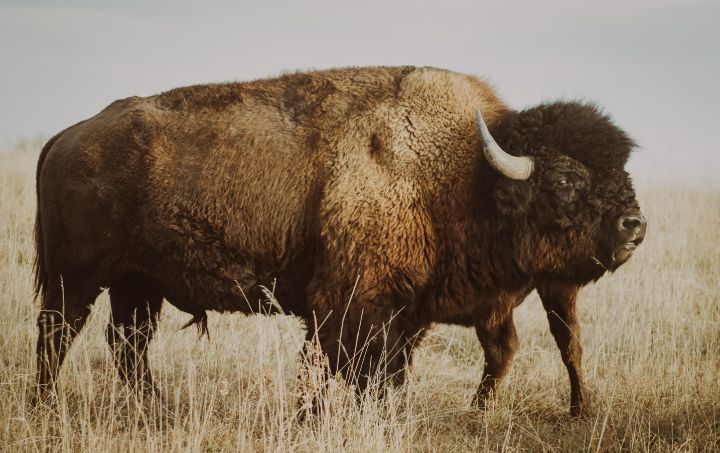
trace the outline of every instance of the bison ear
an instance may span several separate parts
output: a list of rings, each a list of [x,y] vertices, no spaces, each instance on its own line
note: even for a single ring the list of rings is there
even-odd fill
[[[531,192],[529,184],[524,181],[512,180],[503,178],[498,181],[494,191],[494,197],[498,211],[501,215],[513,218],[523,217],[530,207],[531,197]]]

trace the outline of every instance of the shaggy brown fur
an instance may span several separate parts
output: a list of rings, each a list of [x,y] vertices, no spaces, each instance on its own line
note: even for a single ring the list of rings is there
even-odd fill
[[[620,215],[639,212],[627,174],[622,169],[633,143],[593,106],[557,102],[519,113],[506,107],[487,84],[476,78],[433,68],[377,67],[290,74],[271,80],[181,88],[150,97],[118,100],[97,115],[62,132],[45,145],[38,164],[37,285],[43,304],[38,320],[38,382],[41,393],[53,385],[71,339],[80,330],[101,287],[109,287],[113,314],[107,333],[122,377],[149,390],[153,388],[145,352],[164,298],[202,324],[206,310],[255,312],[277,308],[257,305],[265,288],[276,282],[275,295],[283,310],[301,316],[330,358],[332,372],[352,370],[360,390],[380,364],[390,374],[401,374],[413,344],[433,321],[449,321],[475,326],[488,362],[477,399],[480,404],[506,373],[518,344],[511,311],[537,286],[571,379],[573,413],[582,409],[579,331],[574,308],[578,288],[618,265],[613,253],[629,241],[616,227]],[[484,159],[473,113],[479,107],[499,143],[511,153],[534,156],[537,168],[528,181],[510,181],[492,170]]]

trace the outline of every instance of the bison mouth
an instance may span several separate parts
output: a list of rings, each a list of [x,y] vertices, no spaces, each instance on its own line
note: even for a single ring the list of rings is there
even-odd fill
[[[629,212],[619,217],[614,223],[613,232],[610,237],[615,238],[611,241],[620,245],[610,246],[605,253],[600,253],[599,255],[591,256],[592,261],[605,271],[613,272],[630,259],[638,245],[643,241],[646,233],[647,223],[646,219],[641,212]]]
[[[611,252],[603,255],[591,256],[592,261],[598,266],[602,268],[603,270],[613,272],[626,262],[631,258],[635,250],[642,240],[639,238],[628,242],[622,245]]]

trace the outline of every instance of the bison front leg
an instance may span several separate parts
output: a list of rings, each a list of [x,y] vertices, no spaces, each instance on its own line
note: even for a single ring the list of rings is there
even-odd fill
[[[498,320],[498,316],[491,316],[478,320],[475,326],[477,335],[483,347],[485,359],[485,366],[482,380],[473,402],[479,408],[484,409],[487,401],[509,370],[513,358],[519,346],[519,339],[517,335],[511,311],[505,316]]]
[[[570,409],[571,415],[577,417],[582,415],[585,409],[583,390],[584,386],[582,370],[582,349],[580,337],[580,327],[576,313],[576,300],[579,288],[573,285],[568,285],[554,282],[541,284],[537,288],[548,317],[551,332],[560,350],[562,359],[568,371],[571,389]]]
[[[318,414],[325,411],[328,378],[340,373],[348,383],[352,384],[359,398],[369,390],[383,398],[386,385],[403,381],[405,368],[415,340],[422,335],[422,328],[404,318],[393,310],[393,306],[389,301],[394,300],[392,293],[359,291],[354,294],[352,300],[332,288],[314,292],[311,297],[312,303],[312,319],[306,319],[308,330],[305,346],[305,363],[301,375],[301,390],[303,406]],[[338,299],[349,299],[345,304],[332,305]]]
[[[320,343],[323,351],[328,355],[330,373],[342,373],[348,381],[354,385],[359,394],[363,392],[373,383],[378,389],[380,394],[387,383],[403,382],[404,370],[408,355],[406,351],[411,340],[405,335],[397,320],[393,318],[392,314],[382,317],[370,309],[354,311],[351,307],[347,312],[344,320],[331,316],[327,326],[323,326],[319,332]]]

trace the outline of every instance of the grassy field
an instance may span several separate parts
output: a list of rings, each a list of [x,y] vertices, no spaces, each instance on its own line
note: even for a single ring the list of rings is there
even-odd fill
[[[516,321],[522,345],[508,379],[485,413],[470,409],[470,402],[482,373],[483,355],[472,329],[441,325],[434,328],[419,350],[407,383],[380,401],[369,396],[360,404],[355,404],[352,392],[342,383],[333,383],[329,396],[330,414],[322,418],[297,418],[299,355],[304,333],[296,318],[212,314],[209,321],[210,339],[199,339],[194,329],[178,330],[190,317],[165,304],[159,333],[151,347],[151,365],[166,397],[162,404],[140,405],[117,377],[103,334],[110,307],[105,293],[99,298],[87,327],[74,345],[60,377],[59,406],[30,407],[29,400],[33,384],[36,304],[32,292],[32,225],[35,207],[34,176],[37,149],[32,148],[0,155],[0,447],[6,451],[395,451],[418,450],[451,451],[704,451],[720,449],[720,191],[695,191],[672,187],[640,190],[639,199],[649,220],[648,237],[629,264],[582,292],[580,306],[583,329],[584,365],[593,410],[590,418],[571,420],[568,413],[569,384],[540,303],[534,294],[517,310]]]

